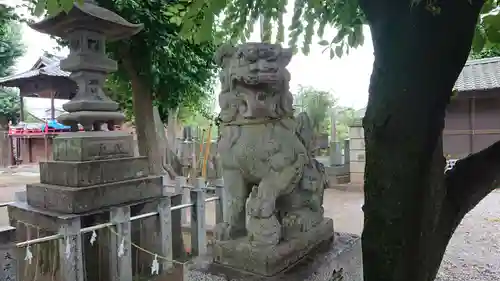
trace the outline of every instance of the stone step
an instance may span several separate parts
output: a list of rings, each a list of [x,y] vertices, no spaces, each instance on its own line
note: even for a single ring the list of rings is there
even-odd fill
[[[108,207],[151,198],[160,197],[163,195],[162,176],[150,176],[148,177],[129,180],[78,188],[38,183],[27,185],[26,193],[27,203],[31,206],[55,212],[59,212],[69,214],[71,213],[76,214],[88,212]]]
[[[146,177],[149,175],[148,162],[146,157],[131,157],[127,158],[122,158],[101,160],[77,162],[55,161],[40,162],[40,182],[44,184],[54,185],[78,188],[91,186],[100,184],[104,184]]]

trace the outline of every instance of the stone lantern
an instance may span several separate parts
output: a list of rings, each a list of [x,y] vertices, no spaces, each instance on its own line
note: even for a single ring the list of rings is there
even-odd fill
[[[106,40],[115,41],[133,36],[143,28],[143,24],[132,24],[113,12],[98,6],[91,0],[87,0],[81,5],[75,5],[68,13],[63,12],[30,25],[34,30],[65,39],[69,42],[70,55],[65,59],[61,60],[60,68],[71,73],[70,77],[78,84],[78,91],[74,98],[63,106],[67,113],[58,117],[59,122],[72,127],[72,131],[78,131],[78,124],[82,125],[85,131],[100,131],[102,124],[107,123],[109,130],[113,130],[115,124],[123,123],[125,115],[118,111],[118,104],[105,95],[102,88],[106,78],[106,74],[117,70],[117,62],[107,57],[105,48]]]
[[[125,118],[124,114],[118,111],[118,104],[105,95],[102,88],[106,78],[106,74],[117,69],[117,63],[106,56],[105,45],[107,40],[112,41],[130,37],[142,30],[142,25],[131,23],[114,13],[97,5],[92,1],[86,1],[81,5],[76,4],[69,12],[63,12],[30,25],[34,30],[69,40],[70,55],[60,63],[61,68],[71,73],[70,77],[78,84],[78,91],[74,98],[62,107],[68,112],[58,117],[58,121],[72,127],[72,132],[62,133],[53,139],[52,160],[40,162],[40,183],[27,186],[27,202],[31,206],[61,213],[84,213],[134,201],[162,196],[161,177],[149,174],[147,157],[135,156],[133,136],[127,132],[114,129],[114,125],[123,122]],[[103,129],[103,124],[108,124],[108,130]],[[84,131],[79,131],[79,125],[83,125]]]

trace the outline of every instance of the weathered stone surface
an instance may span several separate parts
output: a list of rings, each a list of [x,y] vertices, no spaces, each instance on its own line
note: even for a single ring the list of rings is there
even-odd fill
[[[13,281],[17,280],[17,263],[15,253],[15,246],[14,246],[16,239],[15,240],[16,228],[9,226],[2,226],[0,229],[0,280],[5,281]]]
[[[135,157],[131,158],[126,158],[112,159],[78,162],[68,162],[56,161],[40,162],[40,183],[47,184],[71,187],[85,187],[99,184],[103,184],[145,177],[149,175],[148,163],[146,157]]]
[[[64,213],[81,213],[135,201],[162,196],[163,192],[162,180],[161,176],[153,176],[149,177],[87,187],[75,188],[44,184],[31,184],[27,185],[27,202],[31,206]]]
[[[53,161],[88,161],[118,158],[128,158],[134,156],[133,140],[133,136],[125,132],[113,131],[93,131],[89,132],[79,132],[62,134],[54,138],[53,149]]]
[[[329,186],[328,178],[323,165],[314,158],[315,136],[312,122],[305,112],[294,117],[293,97],[289,90],[290,74],[286,68],[291,61],[292,51],[277,44],[257,43],[246,43],[236,46],[221,46],[215,58],[222,70],[220,74],[221,88],[219,99],[221,110],[219,117],[221,122],[218,146],[223,172],[224,185],[229,201],[225,221],[217,224],[215,229],[216,241],[214,248],[214,257],[217,262],[237,268],[265,275],[273,275],[293,265],[319,243],[333,237],[333,221],[324,218],[323,205],[324,189]]]
[[[320,244],[314,249],[310,253],[307,258],[303,259],[292,268],[270,277],[238,270],[217,263],[213,263],[208,260],[199,259],[186,266],[184,280],[191,281],[362,281],[363,277],[362,265],[361,240],[359,236],[345,233],[335,233],[333,244],[328,241]]]
[[[323,220],[323,190],[328,187],[328,178],[321,163],[313,158],[314,140],[314,132],[311,120],[305,112],[293,117],[293,97],[289,90],[290,74],[286,68],[291,61],[292,51],[277,44],[257,43],[246,43],[236,46],[221,46],[215,58],[222,70],[220,74],[221,88],[219,99],[221,110],[219,117],[221,122],[218,146],[226,191],[231,202],[227,210],[227,221],[216,226],[216,240],[236,240],[246,233],[255,241],[271,245],[279,244],[281,240],[289,238],[291,232],[307,232]]]
[[[333,221],[327,217],[320,224],[306,232],[300,233],[294,238],[287,241],[282,241],[275,245],[268,245],[258,246],[251,243],[247,237],[234,240],[224,241],[216,241],[213,247],[213,252],[214,262],[235,268],[267,276],[272,276],[294,265],[301,259],[322,242],[330,240],[334,236],[333,227]]]

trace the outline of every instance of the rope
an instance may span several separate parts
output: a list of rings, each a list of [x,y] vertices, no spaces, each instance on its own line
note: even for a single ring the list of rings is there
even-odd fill
[[[154,257],[156,257],[165,261],[174,263],[178,264],[183,265],[184,263],[174,260],[168,258],[160,255],[158,254],[141,247],[128,239],[123,238],[122,236],[115,231],[112,227],[108,227],[108,228],[112,234],[116,235],[117,237],[121,237],[125,242],[129,243],[137,249],[143,252],[151,255]]]
[[[174,260],[168,258],[148,250],[134,243],[128,239],[123,238],[123,237],[114,230],[112,226],[108,227],[107,227],[110,231],[110,232],[118,237],[123,239],[125,242],[129,243],[138,250],[148,254],[159,259],[176,264],[184,265],[183,264],[185,263]],[[37,229],[37,231],[41,230],[42,229],[37,226],[26,222],[21,221],[17,221],[27,226]]]

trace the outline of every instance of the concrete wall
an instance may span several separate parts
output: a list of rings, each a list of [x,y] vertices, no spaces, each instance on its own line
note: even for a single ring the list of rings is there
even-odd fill
[[[350,182],[354,184],[362,184],[364,181],[365,155],[365,149],[364,134],[363,129],[361,125],[356,123],[352,125],[349,129],[349,137],[350,141],[349,146],[349,158]]]

